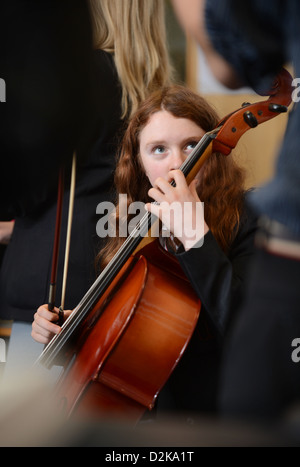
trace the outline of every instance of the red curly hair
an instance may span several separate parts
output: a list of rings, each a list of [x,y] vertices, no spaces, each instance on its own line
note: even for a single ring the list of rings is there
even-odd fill
[[[151,186],[142,166],[139,154],[140,134],[152,115],[161,110],[169,111],[174,117],[189,119],[194,122],[206,132],[213,130],[220,120],[214,109],[202,97],[185,87],[178,85],[172,85],[156,91],[147,98],[132,117],[125,133],[115,174],[115,185],[117,194],[127,194],[128,207],[132,202],[140,201],[145,203],[151,201],[148,195],[148,191]],[[225,156],[219,153],[213,153],[207,160],[201,170],[201,179],[197,189],[199,197],[204,204],[204,214],[206,222],[221,248],[226,252],[234,238],[238,229],[243,204],[245,175],[243,170],[238,166],[231,155]],[[109,262],[125,240],[117,236],[109,239],[106,245],[97,258],[103,267]],[[116,216],[116,222],[117,228],[122,221],[119,217],[119,206],[117,203]]]

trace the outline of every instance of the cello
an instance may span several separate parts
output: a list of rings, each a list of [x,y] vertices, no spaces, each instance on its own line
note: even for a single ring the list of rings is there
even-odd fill
[[[152,410],[159,392],[184,352],[198,320],[201,304],[174,258],[170,255],[148,234],[159,220],[149,212],[142,219],[101,274],[62,327],[61,333],[53,338],[37,362],[49,368],[61,356],[64,371],[57,388],[58,397],[69,415],[80,408],[89,406],[97,409],[102,413],[121,413],[139,420],[146,409]],[[267,101],[254,104],[244,104],[242,108],[223,119],[214,130],[207,132],[180,168],[189,182],[200,169],[208,157],[215,151],[228,155],[247,130],[286,111],[291,101],[291,76],[283,70],[276,82]]]

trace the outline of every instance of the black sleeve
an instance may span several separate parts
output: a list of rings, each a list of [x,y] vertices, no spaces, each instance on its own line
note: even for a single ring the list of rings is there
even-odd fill
[[[49,198],[49,193],[56,199],[56,186],[58,170],[62,162],[70,162],[74,151],[86,137],[89,125],[88,117],[93,108],[93,94],[91,90],[92,37],[88,7],[86,0],[67,0],[63,2],[56,0],[37,2],[29,0],[13,0],[9,2],[1,2],[0,9],[1,26],[0,31],[0,78],[6,82],[6,102],[0,104],[0,133],[2,173],[5,174],[0,187],[0,215],[8,212],[15,216],[31,213]]]
[[[247,274],[248,267],[254,251],[254,239],[257,221],[255,214],[248,207],[244,213],[238,233],[231,247],[228,256],[224,253],[210,231],[205,235],[203,245],[198,248],[193,248],[186,252],[178,254],[177,257],[184,271],[201,301],[207,315],[218,333],[223,336],[229,324],[241,302],[243,296],[245,279]]]
[[[206,5],[205,19],[208,35],[216,51],[221,55],[232,65],[242,81],[253,88],[259,93],[267,92],[275,76],[283,65],[289,59],[286,55],[286,49],[284,28],[288,25],[286,15],[288,1],[276,0],[272,1],[272,9],[269,3],[255,0],[245,3],[238,0],[210,0]]]

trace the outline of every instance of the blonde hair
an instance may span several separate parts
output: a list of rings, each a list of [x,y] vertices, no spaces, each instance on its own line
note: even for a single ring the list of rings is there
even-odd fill
[[[172,80],[172,68],[170,64],[167,46],[164,5],[164,0],[89,0],[94,42],[94,47],[108,52],[114,55],[115,63],[122,88],[122,117],[129,116],[135,112],[141,102],[153,91],[159,87],[170,84]]]

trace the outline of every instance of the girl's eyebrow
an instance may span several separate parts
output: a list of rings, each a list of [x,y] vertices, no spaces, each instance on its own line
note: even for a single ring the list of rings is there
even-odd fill
[[[149,150],[158,146],[167,146],[168,144],[168,142],[163,140],[152,140],[154,141],[150,141],[145,145],[145,149]]]
[[[184,141],[183,139],[183,143],[186,143],[191,141],[192,140],[200,141],[204,134],[204,132],[202,135],[192,136],[187,137]]]
[[[200,141],[204,134],[203,132],[203,135],[191,136],[189,136],[181,141],[181,144],[185,144],[191,141],[192,140]],[[156,145],[167,145],[168,143],[168,141],[162,140],[155,140],[148,142],[146,145],[146,147]]]
[[[146,146],[151,146],[155,145],[153,146],[160,145],[166,145],[167,143],[167,142],[162,140],[158,140],[156,141],[152,141],[146,144]]]

